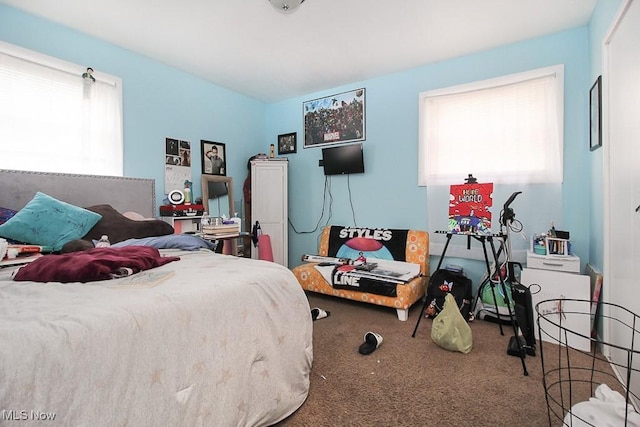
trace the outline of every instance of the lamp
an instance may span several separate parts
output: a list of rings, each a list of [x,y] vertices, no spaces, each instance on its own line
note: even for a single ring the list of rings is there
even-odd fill
[[[292,12],[300,6],[305,0],[269,0],[273,7],[284,13],[288,13]]]

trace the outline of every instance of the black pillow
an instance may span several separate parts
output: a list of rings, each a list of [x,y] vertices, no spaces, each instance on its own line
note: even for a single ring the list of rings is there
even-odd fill
[[[82,239],[85,240],[99,240],[102,235],[107,235],[111,244],[134,238],[139,238],[159,236],[173,234],[174,230],[171,225],[161,220],[133,220],[126,217],[112,207],[111,205],[105,204],[86,207],[86,209],[102,215],[102,217],[98,222]]]

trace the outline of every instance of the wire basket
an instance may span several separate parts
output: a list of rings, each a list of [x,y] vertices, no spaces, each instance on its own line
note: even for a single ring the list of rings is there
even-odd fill
[[[609,342],[578,332],[574,325],[594,324],[595,314],[591,312],[591,301],[568,299],[551,299],[539,302],[536,306],[539,346],[542,367],[543,381],[550,425],[579,426],[597,426],[597,418],[585,413],[585,406],[574,406],[582,402],[588,402],[601,384],[605,384],[612,390],[621,394],[625,401],[620,403],[620,421],[617,425],[634,425],[629,420],[640,416],[633,409],[640,401],[637,396],[640,392],[640,317],[620,305],[602,302],[599,312],[604,314],[599,319],[608,319],[612,327]],[[624,411],[624,404],[630,405],[628,411]]]

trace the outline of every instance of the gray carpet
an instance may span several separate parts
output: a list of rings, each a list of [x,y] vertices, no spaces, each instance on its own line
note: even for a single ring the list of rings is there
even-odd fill
[[[503,326],[504,336],[498,324],[479,320],[470,323],[473,335],[473,350],[468,354],[447,351],[436,345],[430,338],[431,319],[422,319],[415,338],[411,337],[422,303],[414,305],[406,322],[399,321],[393,309],[308,293],[310,307],[320,307],[331,312],[330,317],[314,321],[314,358],[309,396],[301,408],[277,425],[286,426],[540,426],[550,425],[542,376],[542,367],[539,343],[536,357],[526,356],[525,361],[529,375],[525,376],[520,358],[506,354],[509,338],[514,334],[510,326]],[[370,355],[364,356],[357,351],[368,330],[381,334],[384,340],[382,345]],[[558,347],[544,343],[546,371],[558,363]],[[573,394],[574,402],[588,399],[591,392],[588,384],[580,390],[574,386]],[[562,424],[554,415],[553,426]]]

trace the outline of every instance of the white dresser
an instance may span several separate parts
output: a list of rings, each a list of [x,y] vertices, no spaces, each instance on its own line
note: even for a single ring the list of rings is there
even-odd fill
[[[580,273],[580,258],[572,255],[563,256],[553,255],[541,255],[528,251],[527,254],[527,268],[542,269],[546,270],[573,273]]]
[[[552,306],[545,304],[547,311],[551,309],[554,313],[546,313],[549,319],[556,319],[559,325],[561,316],[563,329],[573,331],[568,337],[568,345],[583,351],[589,351],[590,345],[589,337],[591,329],[590,316],[585,314],[591,311],[590,280],[588,276],[579,274],[580,270],[580,258],[575,256],[545,256],[528,253],[527,258],[527,268],[522,269],[521,280],[522,284],[530,287],[534,311],[534,318],[536,339],[540,339],[537,319],[538,315],[537,304],[546,300],[560,300]],[[557,342],[557,338],[560,331],[558,327],[546,322],[543,327],[542,341]]]

